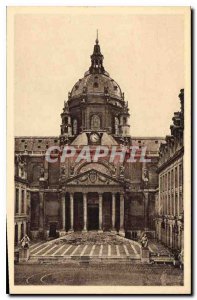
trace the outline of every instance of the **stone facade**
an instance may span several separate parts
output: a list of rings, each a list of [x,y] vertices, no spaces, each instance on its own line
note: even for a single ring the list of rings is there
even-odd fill
[[[30,209],[29,194],[27,178],[27,156],[24,152],[22,155],[19,155],[15,156],[15,245],[17,245],[24,235],[24,234],[29,233],[30,225]]]
[[[44,238],[62,235],[69,231],[85,231],[89,230],[108,231],[113,231],[123,235],[129,231],[134,239],[144,230],[153,234],[155,230],[155,195],[158,184],[157,168],[160,144],[165,140],[160,137],[131,137],[130,132],[128,104],[125,100],[124,94],[117,83],[113,80],[105,70],[103,64],[103,58],[98,40],[96,40],[91,58],[91,66],[82,79],[78,80],[68,95],[68,100],[64,104],[61,120],[60,136],[46,137],[15,137],[15,152],[16,162],[19,158],[24,157],[27,171],[25,180],[26,188],[29,194],[29,216],[30,228],[28,232],[32,238],[40,237]],[[108,147],[109,154],[100,158],[96,161],[76,160],[76,156],[67,158],[63,161],[58,158],[62,150],[67,146],[75,148],[78,155],[84,146],[89,146],[91,156],[99,145]],[[131,163],[124,159],[117,159],[111,162],[109,157],[116,146],[117,157],[122,150],[126,148],[126,157],[131,146],[137,146],[136,161]],[[56,162],[51,163],[46,160],[46,150],[53,146],[54,150],[51,156]],[[145,146],[146,148],[145,158],[151,160],[148,162],[141,162],[140,157]]]
[[[156,199],[156,237],[172,249],[177,250],[182,250],[184,245],[183,246],[184,236],[183,238],[184,230],[184,220],[183,215],[184,211],[183,198],[183,165],[184,145],[183,141],[184,125],[184,91],[183,88],[180,92],[179,96],[181,104],[181,108],[180,112],[174,112],[173,125],[170,126],[171,131],[171,135],[166,137],[165,143],[161,144],[160,149],[160,156],[158,166],[159,185],[158,192]]]

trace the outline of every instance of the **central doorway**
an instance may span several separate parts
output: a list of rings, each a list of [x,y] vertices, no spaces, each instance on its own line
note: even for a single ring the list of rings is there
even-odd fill
[[[88,230],[98,230],[99,228],[99,205],[97,204],[89,204],[88,207]]]

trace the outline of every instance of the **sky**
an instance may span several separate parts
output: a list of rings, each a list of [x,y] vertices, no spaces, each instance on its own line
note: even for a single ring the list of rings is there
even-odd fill
[[[99,30],[99,41],[104,59],[104,66],[111,76],[120,86],[125,95],[125,99],[128,103],[130,110],[130,130],[131,136],[164,136],[170,133],[170,126],[174,112],[180,110],[180,104],[178,96],[180,89],[184,87],[184,16],[180,14],[151,14],[133,14],[130,10],[127,14],[118,13],[95,11],[94,15],[90,14],[87,7],[87,13],[73,13],[64,10],[60,13],[40,13],[16,14],[14,22],[14,121],[16,136],[48,136],[60,134],[61,114],[64,103],[68,98],[68,93],[77,81],[84,76],[90,65],[90,58],[96,38],[96,30]]]

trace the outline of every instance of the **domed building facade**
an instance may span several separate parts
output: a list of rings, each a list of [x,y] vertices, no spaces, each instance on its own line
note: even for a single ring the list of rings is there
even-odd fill
[[[79,79],[72,89],[68,96],[68,100],[64,105],[63,112],[61,115],[62,120],[61,129],[60,142],[61,146],[70,145],[80,148],[84,146],[90,146],[90,151],[94,152],[97,145],[106,146],[109,150],[113,146],[117,146],[125,144],[129,145],[131,141],[129,131],[129,111],[128,106],[124,99],[124,95],[119,86],[110,76],[103,66],[103,57],[98,40],[97,38],[91,58],[91,66],[82,79]],[[65,230],[97,230],[101,231],[106,230],[112,230],[124,235],[124,183],[120,174],[120,168],[124,164],[109,162],[109,155],[106,156],[96,162],[82,160],[78,163],[75,157],[68,159],[61,164],[60,168],[68,171],[63,173],[60,178],[61,186],[63,193],[63,201],[66,206],[62,209],[66,211],[64,223]],[[65,202],[64,197],[67,197]]]
[[[70,231],[82,231],[97,230],[98,232],[111,231],[121,235],[129,234],[135,239],[145,230],[154,236],[154,215],[155,195],[158,182],[158,177],[156,172],[160,145],[163,139],[159,137],[148,138],[144,137],[134,137],[130,135],[129,108],[123,92],[117,82],[110,77],[109,73],[105,70],[103,61],[104,57],[101,51],[98,39],[96,39],[89,69],[76,83],[68,94],[68,98],[65,102],[61,116],[60,135],[51,137],[15,137],[15,170],[16,192],[15,205],[17,209],[15,216],[15,239],[16,245],[24,233],[28,233],[32,239],[37,237],[46,238],[65,234]],[[138,149],[137,159],[132,163],[128,159],[132,145]],[[54,162],[49,162],[46,158],[46,153],[52,146],[55,150],[51,154]],[[142,149],[146,149],[145,157],[149,160],[145,161],[140,161]],[[25,206],[21,210],[21,194],[25,200]],[[71,151],[62,159],[65,149]],[[21,167],[25,176],[21,176]],[[95,153],[99,154],[95,160]],[[76,153],[71,155],[72,150]]]

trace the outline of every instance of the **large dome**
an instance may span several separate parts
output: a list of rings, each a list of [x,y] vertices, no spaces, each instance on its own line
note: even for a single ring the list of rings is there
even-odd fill
[[[99,73],[97,74],[91,74],[90,72],[86,72],[89,74],[85,74],[85,76],[76,83],[72,89],[70,96],[73,98],[80,96],[84,93],[89,94],[98,94],[100,95],[108,93],[111,97],[115,98],[122,99],[123,97],[121,90],[118,84],[106,74]]]
[[[102,62],[104,58],[101,52],[98,37],[94,46],[93,53],[91,56],[91,64],[88,71],[85,72],[84,77],[77,81],[68,95],[68,101],[64,103],[63,113],[61,115],[62,119],[61,130],[63,144],[66,141],[68,136],[73,139],[83,132],[88,140],[90,135],[86,136],[86,133],[94,131],[103,132],[114,135],[115,138],[130,137],[128,121],[129,115],[128,103],[124,100],[124,95],[116,81],[111,78],[108,72],[106,72]]]
[[[104,58],[101,52],[100,46],[97,38],[94,46],[93,53],[91,56],[91,65],[88,71],[85,73],[83,78],[78,80],[77,82],[72,89],[70,95],[70,99],[77,98],[84,95],[84,94],[89,95],[94,94],[95,96],[106,95],[106,94],[110,96],[111,98],[115,98],[119,100],[123,100],[124,96],[118,84],[111,78],[110,79],[109,73],[105,71],[103,64],[103,60]]]

